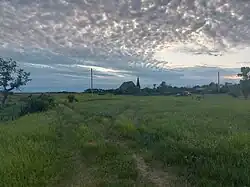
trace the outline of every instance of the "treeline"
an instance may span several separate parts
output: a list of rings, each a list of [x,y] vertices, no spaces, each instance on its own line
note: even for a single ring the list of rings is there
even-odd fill
[[[172,86],[167,84],[163,81],[162,83],[157,86],[154,83],[153,88],[146,87],[141,89],[130,82],[133,82],[131,81],[127,82],[124,82],[119,88],[115,89],[92,89],[94,90],[89,89],[85,90],[85,93],[93,93],[102,95],[110,93],[110,94],[121,95],[174,95],[182,93],[186,91],[187,91],[193,94],[224,94],[226,93],[236,97],[241,95],[240,85],[238,84],[233,84],[229,83],[221,84],[219,85],[213,82],[209,84],[205,85],[197,85],[193,87],[182,87]]]

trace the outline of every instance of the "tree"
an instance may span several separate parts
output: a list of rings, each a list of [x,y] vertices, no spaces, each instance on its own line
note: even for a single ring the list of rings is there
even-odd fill
[[[165,93],[166,89],[167,91],[167,86],[165,80],[164,82],[163,80],[157,88],[157,92],[161,93],[161,94]]]
[[[247,99],[250,92],[250,67],[241,67],[241,73],[239,73],[236,75],[242,78],[242,80],[240,80],[240,82],[241,90],[245,98],[246,99]]]
[[[156,87],[156,84],[153,84],[153,88],[155,91]]]
[[[1,102],[2,104],[2,106],[4,106],[8,97],[8,96],[12,90],[17,89],[18,89],[22,86],[26,85],[29,81],[31,81],[30,77],[30,73],[24,71],[23,69],[19,68],[18,67],[16,61],[14,61],[11,59],[6,59],[0,58],[0,89],[1,87],[0,93],[1,93],[3,97]]]
[[[250,71],[250,67],[241,67],[241,73],[238,73],[237,76],[242,77],[242,80],[249,80],[250,78],[250,74],[249,76]]]
[[[164,81],[163,80],[159,86],[160,87],[166,87],[166,82]]]
[[[213,82],[211,82],[207,87],[207,91],[210,93],[218,93],[218,89],[219,91],[218,87],[219,85]]]

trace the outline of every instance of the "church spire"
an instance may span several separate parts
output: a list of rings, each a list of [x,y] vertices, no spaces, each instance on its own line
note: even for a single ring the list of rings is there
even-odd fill
[[[136,85],[139,89],[140,87],[140,82],[139,77],[137,77],[137,81]]]

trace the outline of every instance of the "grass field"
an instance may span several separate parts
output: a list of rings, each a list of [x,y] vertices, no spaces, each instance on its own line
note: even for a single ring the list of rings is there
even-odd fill
[[[105,96],[80,95],[75,95],[80,102],[72,104],[65,102],[67,95],[56,95],[58,106],[48,112],[26,115],[14,121],[4,122],[0,125],[0,186],[20,187],[67,186],[71,187],[90,186],[206,186],[217,187],[242,186],[250,186],[250,105],[249,101],[235,99],[227,96],[208,96],[205,100],[197,101],[187,97],[159,97]]]

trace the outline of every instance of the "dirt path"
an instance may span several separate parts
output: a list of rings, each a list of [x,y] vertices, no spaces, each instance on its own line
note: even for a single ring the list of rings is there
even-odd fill
[[[146,180],[149,184],[147,185],[151,186],[153,185],[159,187],[188,187],[188,185],[186,184],[181,183],[175,176],[169,174],[169,173],[159,170],[150,168],[145,162],[143,158],[142,157],[135,154],[133,156],[134,160],[135,159],[137,166],[138,171],[141,179],[145,182]]]
[[[140,187],[141,186],[147,187],[147,186],[151,187],[155,186],[156,187],[189,187],[191,186],[186,184],[176,176],[169,172],[164,171],[155,167],[151,167],[147,165],[143,158],[140,154],[133,152],[132,156],[136,163],[137,170],[139,174],[138,181],[136,186]],[[75,171],[71,171],[77,174],[71,179],[67,181],[63,181],[62,184],[58,185],[60,187],[82,187],[86,186],[93,187],[97,186],[96,180],[88,171],[89,168],[87,168],[80,157],[80,153],[76,153],[76,154],[73,160],[74,166]],[[120,142],[110,140],[112,139],[108,139],[105,141],[111,142],[117,144],[122,147],[126,148],[127,150],[131,150],[131,148],[124,142]],[[68,109],[74,111],[72,108],[66,106]]]

